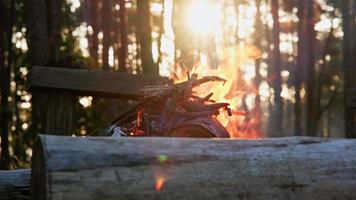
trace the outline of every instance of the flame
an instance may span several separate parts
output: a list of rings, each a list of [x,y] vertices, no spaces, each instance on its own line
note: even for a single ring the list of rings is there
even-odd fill
[[[141,109],[138,111],[137,118],[137,127],[139,127],[140,129],[142,121],[142,117],[144,110],[145,109]]]
[[[211,83],[207,83],[197,87],[194,92],[199,96],[204,96],[209,93],[213,92],[212,99],[218,102],[225,102],[229,103],[234,115],[230,116],[225,112],[221,112],[217,117],[221,124],[226,127],[232,138],[257,138],[262,136],[259,127],[261,123],[260,109],[255,104],[255,99],[258,94],[258,90],[253,83],[253,80],[255,76],[254,60],[261,57],[261,51],[253,45],[240,44],[232,47],[225,48],[222,53],[222,60],[219,67],[214,69],[208,66],[207,56],[203,53],[200,54],[199,62],[196,63],[190,71],[201,76],[219,76],[227,80],[226,84]],[[188,69],[184,66],[176,65],[173,74],[172,79],[176,82],[180,82],[185,81]]]

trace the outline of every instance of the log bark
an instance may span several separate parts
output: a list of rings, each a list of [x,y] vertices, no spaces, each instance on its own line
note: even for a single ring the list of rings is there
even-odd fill
[[[77,138],[58,136],[40,135],[35,145],[32,170],[31,185],[31,199],[41,200],[72,199],[183,199],[332,199],[356,199],[356,175],[356,140],[350,139],[327,139],[300,137],[273,139],[245,140],[219,139],[165,138],[111,138],[95,137]]]
[[[31,170],[29,169],[23,169],[19,170],[0,170],[0,199],[3,200],[22,200],[29,199],[30,189],[30,178]]]

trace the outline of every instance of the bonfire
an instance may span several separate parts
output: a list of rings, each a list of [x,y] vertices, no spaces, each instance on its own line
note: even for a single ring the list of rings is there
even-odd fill
[[[230,136],[226,129],[216,118],[222,111],[226,112],[230,117],[233,113],[227,102],[216,102],[211,99],[214,93],[210,93],[202,97],[197,95],[193,89],[202,84],[209,82],[220,82],[225,83],[226,79],[216,76],[206,76],[199,79],[196,73],[191,74],[187,73],[187,81],[175,84],[159,86],[149,86],[142,89],[143,99],[138,103],[123,113],[115,120],[113,125],[110,130],[110,134],[117,136],[163,136],[186,137],[215,137],[226,138]],[[239,115],[245,115],[245,113],[240,112]]]

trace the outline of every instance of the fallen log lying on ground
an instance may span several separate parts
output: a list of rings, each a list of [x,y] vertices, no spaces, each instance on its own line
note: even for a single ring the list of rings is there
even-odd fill
[[[18,170],[0,170],[0,199],[3,200],[22,200],[29,199],[30,189],[30,178],[31,170],[29,169],[22,169]]]
[[[80,138],[41,135],[35,145],[32,171],[31,190],[31,199],[39,200],[121,199],[268,199],[356,199],[356,140],[347,139],[325,139],[300,137],[273,139],[245,140],[219,139],[165,138],[148,137],[144,138]]]

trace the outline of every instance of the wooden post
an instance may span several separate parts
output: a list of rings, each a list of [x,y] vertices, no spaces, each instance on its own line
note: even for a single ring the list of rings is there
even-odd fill
[[[108,199],[248,199],[356,199],[356,140],[350,139],[328,139],[301,137],[249,140],[217,139],[165,138],[107,138],[95,137],[77,138],[58,136],[40,135],[35,145],[32,170],[31,189],[31,199],[37,200]]]
[[[57,93],[54,91],[49,91],[48,94],[48,99],[46,119],[46,129],[45,129],[47,134],[56,135],[61,135],[64,133],[73,133],[73,112],[75,100],[75,96],[67,92]]]

